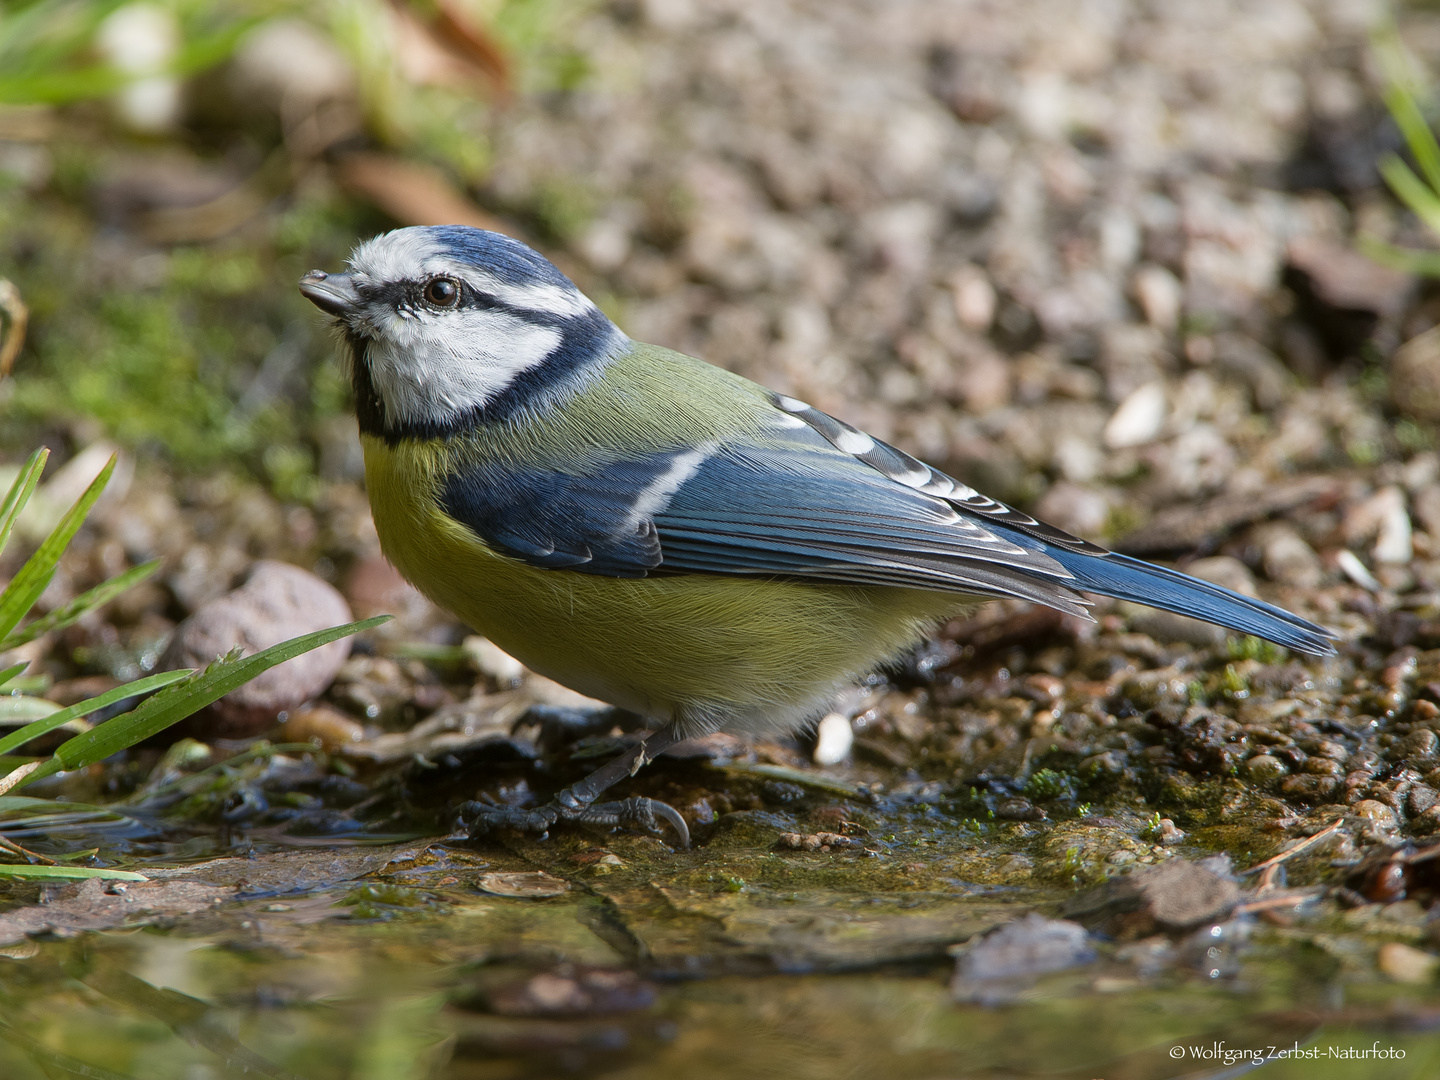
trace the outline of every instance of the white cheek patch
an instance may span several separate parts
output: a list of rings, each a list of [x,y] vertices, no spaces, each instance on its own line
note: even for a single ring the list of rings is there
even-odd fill
[[[493,401],[527,371],[546,363],[565,343],[564,321],[573,319],[578,350],[597,354],[611,350],[623,336],[605,319],[582,318],[599,314],[592,302],[551,269],[531,265],[538,257],[516,244],[517,251],[505,253],[506,240],[491,237],[501,266],[515,263],[518,283],[464,258],[427,228],[410,228],[378,236],[356,248],[349,263],[363,297],[371,286],[387,297],[370,302],[347,319],[352,333],[366,340],[366,356],[371,378],[389,426],[444,423]],[[423,282],[439,276],[453,277],[490,301],[438,311],[414,297]],[[530,314],[549,316],[559,326],[541,325],[524,317]],[[535,271],[535,280],[523,281],[526,266]]]
[[[391,424],[441,422],[490,402],[524,372],[541,364],[559,348],[563,337],[557,329],[536,325],[492,309],[407,318],[392,314],[367,349],[371,377]]]

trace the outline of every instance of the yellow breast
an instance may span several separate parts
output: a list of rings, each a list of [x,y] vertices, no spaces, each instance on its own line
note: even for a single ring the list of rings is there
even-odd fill
[[[533,567],[496,552],[440,509],[434,494],[449,460],[442,443],[406,441],[390,447],[381,439],[363,435],[367,483],[377,531],[386,556],[421,591],[532,669],[580,692],[662,721],[681,719],[698,729],[783,730],[816,713],[842,684],[915,643],[939,620],[973,607],[973,598],[918,590],[802,583],[795,580],[697,574],[628,579]]]

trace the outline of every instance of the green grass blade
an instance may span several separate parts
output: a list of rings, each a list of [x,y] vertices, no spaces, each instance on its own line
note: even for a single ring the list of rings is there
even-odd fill
[[[162,560],[156,559],[129,569],[80,595],[70,603],[34,621],[23,629],[13,632],[0,640],[0,652],[28,642],[45,633],[69,626],[91,611],[102,607],[130,588],[153,575],[162,566]]]
[[[55,571],[54,566],[39,570],[22,581],[21,576],[31,565],[27,562],[5,590],[0,593],[0,626],[7,634],[25,613],[33,608],[53,578]],[[11,612],[15,617],[11,622]]]
[[[31,740],[56,729],[73,719],[93,712],[130,697],[155,692],[189,677],[192,673],[189,668],[155,674],[123,685],[97,696],[59,710],[35,721],[0,739],[0,754],[5,754]]]
[[[0,671],[0,688],[2,688],[9,682],[25,670],[28,666],[28,662],[24,661]]]
[[[0,506],[0,551],[3,551],[15,522],[37,486],[49,455],[49,449],[42,447],[31,454]]]
[[[184,719],[277,664],[330,642],[384,623],[391,617],[384,615],[304,635],[278,644],[253,655],[233,660],[217,661],[204,671],[149,698],[134,710],[66,741],[46,764],[22,780],[17,788],[62,770],[74,770],[102,760],[147,738]]]
[[[129,871],[107,868],[95,868],[58,865],[51,866],[22,864],[0,864],[0,876],[20,877],[35,880],[70,880],[90,878],[98,878],[129,881],[149,881],[144,875]]]
[[[86,68],[52,72],[43,72],[0,79],[0,103],[13,105],[34,104],[59,105],[106,96],[133,81],[135,77],[107,65],[93,65]]]
[[[66,512],[52,532],[17,573],[0,597],[0,637],[8,636],[31,607],[53,575],[55,568],[69,543],[79,529],[110,478],[117,460],[113,456],[74,505]]]
[[[1397,197],[1433,231],[1440,234],[1440,196],[1423,182],[1397,154],[1384,155],[1379,164],[1380,172]]]
[[[1390,113],[1400,130],[1432,190],[1440,190],[1440,148],[1414,96],[1401,84],[1393,83],[1385,89],[1383,96]]]
[[[1357,247],[1365,256],[1382,265],[1420,276],[1440,277],[1440,251],[1414,250],[1393,245],[1368,234],[1361,234],[1356,239]]]
[[[186,42],[168,65],[168,72],[180,77],[186,77],[198,74],[228,59],[233,53],[240,39],[264,19],[259,16],[251,16],[238,20],[222,29]]]
[[[64,707],[57,703],[40,697],[19,693],[0,695],[0,727],[7,727],[17,724],[25,724],[48,716]]]
[[[86,811],[113,812],[106,809],[86,804],[69,802],[59,803],[51,799],[10,795],[2,795],[0,799],[0,816],[16,811],[32,811],[50,814],[55,812],[57,808],[78,811]]]

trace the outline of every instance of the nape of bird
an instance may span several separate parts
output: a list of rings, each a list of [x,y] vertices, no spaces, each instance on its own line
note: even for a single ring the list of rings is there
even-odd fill
[[[603,792],[682,739],[716,732],[790,732],[813,720],[846,683],[918,643],[943,620],[969,612],[987,597],[1014,597],[1087,618],[1086,592],[1148,604],[1315,655],[1333,653],[1329,631],[1282,609],[1165,568],[1107,551],[991,498],[821,411],[690,356],[630,340],[552,264],[522,243],[496,233],[450,226],[400,229],[359,245],[345,273],[309,272],[300,283],[302,293],[335,321],[352,381],[372,511],[383,552],[418,589],[536,672],[645,718],[650,736],[536,810],[469,803],[462,811],[473,834],[507,826],[543,834],[560,820],[659,831],[662,820],[688,845],[688,827],[674,808],[646,797],[599,803]]]

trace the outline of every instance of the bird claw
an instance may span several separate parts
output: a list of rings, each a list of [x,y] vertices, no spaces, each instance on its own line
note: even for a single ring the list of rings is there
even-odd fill
[[[549,829],[559,821],[572,821],[580,824],[613,828],[633,828],[655,835],[663,834],[662,822],[669,824],[678,837],[680,847],[688,848],[690,840],[688,828],[680,814],[668,804],[645,797],[633,797],[628,799],[589,806],[566,806],[560,799],[535,810],[473,802],[465,803],[460,809],[461,824],[473,839],[497,829],[508,828],[537,835],[540,840],[548,839]]]
[[[464,804],[459,808],[460,823],[473,840],[496,829],[509,828],[522,832],[539,834],[537,838],[543,840],[548,838],[548,830],[561,816],[559,808],[552,804],[533,810],[472,801]]]
[[[663,835],[662,821],[668,824],[677,835],[680,847],[688,849],[690,841],[688,827],[679,813],[668,804],[646,797],[633,797],[625,800],[594,805],[579,813],[574,820],[587,824],[609,827],[626,827],[639,829],[654,835]]]

